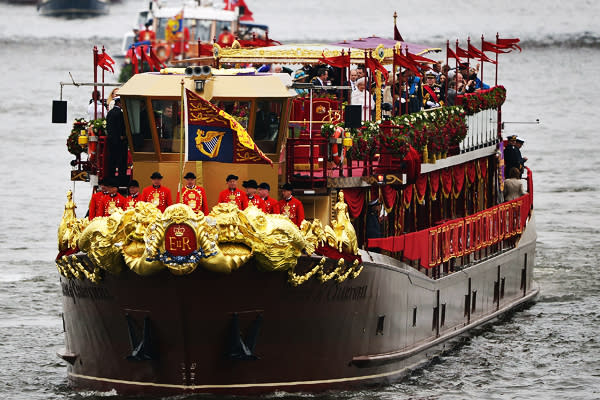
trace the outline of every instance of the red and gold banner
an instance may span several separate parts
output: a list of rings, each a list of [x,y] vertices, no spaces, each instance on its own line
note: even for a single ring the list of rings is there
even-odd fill
[[[271,160],[258,148],[248,133],[236,119],[227,113],[186,88],[187,110],[187,122],[186,126],[187,144],[187,155],[188,161],[214,161],[226,163],[261,164],[272,164]]]

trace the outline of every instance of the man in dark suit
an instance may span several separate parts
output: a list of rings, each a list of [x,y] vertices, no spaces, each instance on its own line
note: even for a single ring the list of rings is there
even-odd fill
[[[127,172],[127,158],[128,150],[124,117],[121,107],[121,102],[120,97],[114,97],[115,105],[108,113],[106,117],[108,153],[107,177],[111,177],[118,176],[118,185],[127,185],[128,181]]]

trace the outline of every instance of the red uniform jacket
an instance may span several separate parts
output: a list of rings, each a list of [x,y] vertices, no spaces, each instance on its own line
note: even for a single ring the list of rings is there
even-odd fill
[[[183,194],[182,199],[179,191],[177,194],[177,201],[187,205],[191,207],[196,213],[202,211],[205,215],[208,214],[208,209],[205,191],[203,187],[194,185],[192,188],[185,186],[183,189]]]
[[[104,196],[102,212],[101,216],[109,216],[118,209],[116,208],[125,209],[126,202],[125,197],[118,193],[116,193],[113,195],[108,194]]]
[[[157,188],[151,185],[143,189],[141,197],[141,201],[149,202],[155,205],[162,212],[164,212],[166,208],[172,204],[172,198],[170,189],[166,187],[161,186]]]
[[[90,201],[89,208],[88,218],[91,220],[98,216],[102,216],[103,212],[103,207],[104,197],[109,194],[100,191],[93,194]]]
[[[133,209],[137,203],[137,202],[141,201],[141,195],[138,191],[138,193],[134,195],[131,195],[125,198],[125,210],[129,209]]]
[[[269,196],[268,196],[262,200],[266,203],[266,211],[264,212],[271,214],[280,214],[280,211],[279,202],[273,198]]]
[[[248,204],[248,201],[246,193],[236,189],[232,192],[230,189],[226,189],[219,193],[218,203],[234,203],[242,210],[246,208]]]
[[[304,219],[304,211],[302,203],[297,199],[292,196],[288,199],[283,199],[279,201],[279,206],[281,214],[286,216],[299,227]]]
[[[263,199],[258,196],[259,195],[254,195],[252,198],[248,197],[248,203],[252,203],[258,208],[264,212],[266,213],[266,204]]]
[[[156,36],[155,32],[151,30],[146,29],[138,33],[138,41],[151,41],[151,42],[155,41],[156,37]]]

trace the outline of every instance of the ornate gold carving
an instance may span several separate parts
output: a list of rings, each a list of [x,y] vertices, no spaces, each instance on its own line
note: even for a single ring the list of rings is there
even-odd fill
[[[324,256],[317,265],[305,274],[299,275],[294,272],[294,268],[288,269],[288,282],[293,286],[299,286],[307,281],[316,274],[318,275],[318,280],[322,283],[335,279],[339,284],[349,278],[354,279],[359,276],[363,269],[363,265],[359,267],[359,260],[355,260],[352,265],[343,272],[345,265],[344,259],[338,260],[337,267],[333,269],[330,273],[325,273],[324,268],[326,259]]]
[[[57,268],[63,276],[90,280],[96,283],[101,277],[102,269],[116,275],[126,267],[142,276],[154,274],[166,268],[173,274],[182,275],[192,273],[199,265],[214,272],[229,273],[241,267],[253,257],[258,268],[265,271],[293,271],[302,252],[310,254],[325,243],[342,251],[358,254],[356,235],[348,217],[347,206],[340,191],[338,203],[334,206],[337,215],[332,227],[324,227],[319,220],[304,221],[300,229],[283,215],[266,214],[252,204],[245,211],[230,203],[222,203],[215,206],[207,217],[200,213],[196,214],[189,205],[179,204],[170,205],[163,214],[152,203],[138,202],[134,208],[124,211],[119,209],[108,217],[98,217],[91,221],[76,218],[71,194],[67,194],[67,202],[59,230],[59,249],[63,251],[80,249],[85,255],[66,255],[57,260]],[[173,255],[166,250],[165,237],[177,238],[177,234],[183,235],[183,229],[188,229],[188,238],[192,237],[189,229],[193,230],[196,242],[185,255]],[[334,278],[343,280],[356,271],[356,265],[352,267],[354,272],[344,271],[343,259],[334,271],[327,274],[322,270],[318,273],[320,281],[324,282]],[[167,237],[167,232],[173,223],[186,226],[174,226]]]

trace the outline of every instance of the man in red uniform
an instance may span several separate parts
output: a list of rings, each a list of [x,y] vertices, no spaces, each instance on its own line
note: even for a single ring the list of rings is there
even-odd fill
[[[125,199],[118,191],[117,185],[113,179],[109,179],[105,184],[109,193],[104,198],[102,212],[102,216],[108,217],[109,216],[119,209],[124,209],[126,204]]]
[[[185,204],[189,206],[197,213],[201,211],[206,215],[208,213],[208,209],[205,191],[203,187],[196,185],[196,177],[194,173],[188,172],[184,177],[187,185],[182,188],[182,196],[180,192],[177,193],[177,202]]]
[[[283,185],[282,192],[283,199],[279,201],[279,206],[281,214],[286,216],[299,227],[304,219],[304,213],[303,204],[299,200],[292,196],[293,185],[287,183]]]
[[[267,182],[263,182],[258,185],[258,195],[262,198],[265,203],[266,207],[266,213],[273,214],[279,214],[280,212],[279,205],[278,201],[271,197],[270,196],[270,186]]]
[[[242,210],[246,208],[248,204],[248,200],[246,194],[238,189],[237,188],[237,184],[238,176],[231,174],[227,176],[226,180],[228,188],[219,193],[218,203],[234,203]]]
[[[139,191],[139,184],[136,180],[132,180],[129,185],[129,195],[130,196],[126,197],[125,209],[133,209],[137,203],[137,202],[141,201],[141,197]]]
[[[93,194],[90,201],[89,206],[88,216],[89,220],[93,220],[94,218],[103,214],[103,209],[104,197],[108,195],[107,187],[104,184],[104,180],[100,180],[97,191]]]
[[[166,187],[161,186],[163,176],[158,172],[154,172],[151,176],[152,185],[147,187],[142,191],[141,200],[147,202],[154,204],[161,212],[164,212],[166,208],[172,204],[172,198],[170,189]]]
[[[141,41],[150,41],[153,45],[156,38],[156,36],[155,32],[150,29],[150,25],[151,27],[153,22],[154,21],[150,20],[145,23],[145,30],[141,31],[138,36],[140,42]]]
[[[228,27],[224,26],[221,33],[218,38],[218,42],[219,46],[224,47],[231,47],[235,39],[234,35],[230,32]]]
[[[252,203],[261,210],[266,213],[266,205],[264,201],[258,196],[257,192],[258,186],[255,180],[251,179],[243,182],[243,186],[246,190],[246,194],[248,199],[248,204]]]

